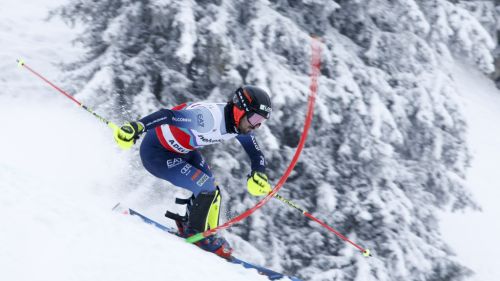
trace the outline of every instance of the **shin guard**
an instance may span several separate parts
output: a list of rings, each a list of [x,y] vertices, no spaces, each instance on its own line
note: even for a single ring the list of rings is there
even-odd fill
[[[221,195],[218,186],[215,191],[209,192],[204,192],[200,193],[197,197],[193,199],[191,207],[189,211],[188,218],[188,227],[195,230],[199,232],[203,232],[209,229],[212,229],[217,227],[219,223],[220,206],[221,202]]]

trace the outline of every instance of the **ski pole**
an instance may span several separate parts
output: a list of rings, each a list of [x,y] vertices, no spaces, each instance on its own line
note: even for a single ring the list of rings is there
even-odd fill
[[[304,209],[293,202],[287,199],[286,199],[278,194],[275,194],[274,197],[275,198],[296,209],[303,213],[305,216],[318,223],[336,235],[343,240],[349,243],[355,247],[366,257],[372,256],[370,250],[364,248],[353,242],[349,239],[328,225],[324,222],[311,215],[311,214]]]
[[[70,99],[98,119],[103,122],[109,127],[114,130],[115,130],[119,129],[117,125],[110,121],[109,121],[96,113],[92,110],[80,102],[63,90],[54,84],[37,72],[31,68],[27,65],[25,63],[22,59],[17,59],[17,62],[19,67],[23,67],[42,80],[58,91],[65,96]]]

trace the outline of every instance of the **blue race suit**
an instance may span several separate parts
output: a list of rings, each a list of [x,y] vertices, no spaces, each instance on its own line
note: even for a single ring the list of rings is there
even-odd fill
[[[210,192],[216,189],[212,172],[197,148],[235,138],[239,141],[251,159],[253,171],[265,172],[265,159],[256,141],[255,137],[251,134],[240,134],[228,132],[227,121],[225,110],[226,103],[200,103],[183,104],[172,109],[162,109],[139,120],[145,127],[146,134],[140,148],[140,154],[143,165],[152,175],[166,180],[177,186],[190,190],[196,196],[201,192]]]

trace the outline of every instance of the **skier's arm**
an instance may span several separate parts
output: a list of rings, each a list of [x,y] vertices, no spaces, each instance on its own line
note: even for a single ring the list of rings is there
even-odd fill
[[[265,173],[266,165],[265,158],[258,145],[255,138],[252,134],[243,134],[236,137],[243,147],[249,156],[251,160],[252,171],[247,181],[247,189],[249,193],[255,196],[260,196],[267,195],[271,190],[271,186]]]
[[[266,162],[264,156],[259,147],[255,138],[252,134],[241,134],[235,138],[239,141],[250,158],[251,162],[251,167],[252,171],[256,171],[258,172],[265,173],[266,167]]]
[[[166,124],[172,125],[180,128],[193,129],[201,131],[205,128],[203,124],[205,119],[210,118],[210,115],[205,112],[201,109],[179,110],[162,109],[153,113],[138,120],[140,122],[144,125],[145,131],[152,129],[161,125]]]
[[[172,125],[181,128],[192,129],[201,132],[205,132],[211,129],[210,126],[213,122],[213,118],[207,109],[199,108],[200,109],[178,110],[162,109],[147,116],[137,121],[129,122],[125,123],[123,126],[114,128],[114,138],[118,145],[123,149],[129,149],[139,138],[142,133],[149,130],[164,124]]]

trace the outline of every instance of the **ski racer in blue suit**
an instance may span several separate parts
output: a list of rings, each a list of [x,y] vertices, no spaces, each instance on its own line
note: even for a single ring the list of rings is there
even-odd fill
[[[221,201],[220,189],[215,184],[213,174],[198,148],[235,138],[239,141],[251,159],[251,174],[247,182],[247,190],[254,196],[266,195],[272,190],[265,173],[266,165],[264,156],[257,143],[252,131],[260,127],[263,122],[270,117],[272,106],[269,96],[262,88],[246,85],[237,89],[228,103],[214,103],[198,102],[186,104],[182,104],[171,109],[162,109],[134,122],[125,123],[119,130],[115,130],[114,137],[119,146],[125,149],[130,147],[134,144],[141,134],[145,133],[140,149],[140,157],[145,168],[152,174],[157,177],[168,181],[175,185],[191,191],[194,195],[189,199],[177,199],[176,203],[188,205],[185,217],[167,211],[167,216],[177,221],[180,235],[186,237],[217,227],[219,223],[219,213]],[[231,255],[232,249],[224,238],[214,235],[198,242],[199,247],[227,258]]]

